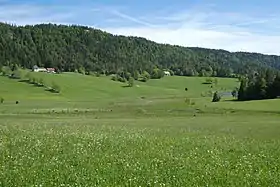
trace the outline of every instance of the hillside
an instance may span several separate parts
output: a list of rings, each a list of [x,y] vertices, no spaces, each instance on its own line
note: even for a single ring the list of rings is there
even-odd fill
[[[198,48],[190,48],[177,46],[158,44],[143,38],[133,37],[116,36],[99,30],[81,26],[70,26],[50,24],[44,24],[32,26],[16,26],[0,23],[0,65],[7,65],[16,64],[30,69],[35,64],[41,66],[58,68],[62,71],[68,71],[72,72],[78,70],[89,72],[96,72],[109,74],[123,72],[129,72],[135,75],[144,71],[152,74],[155,67],[162,69],[168,69],[173,71],[175,75],[194,76],[208,76],[229,77],[235,74],[249,74],[256,71],[262,71],[265,69],[280,70],[280,56],[265,55],[254,53],[242,53],[244,52],[233,53],[223,50],[218,50]]]
[[[210,85],[203,84],[207,78],[199,77],[185,77],[173,76],[165,77],[160,80],[151,80],[148,82],[144,83],[140,81],[135,81],[133,87],[126,87],[127,83],[123,83],[116,81],[112,81],[109,76],[103,76],[99,77],[83,75],[76,73],[70,73],[54,74],[31,72],[29,74],[38,80],[42,79],[46,86],[51,85],[54,81],[60,88],[60,93],[53,93],[46,91],[45,87],[36,86],[25,81],[26,73],[21,79],[9,79],[8,77],[0,76],[0,96],[4,97],[7,101],[10,100],[40,101],[38,100],[54,101],[58,100],[62,101],[83,102],[117,101],[122,100],[126,100],[126,101],[138,99],[142,97],[149,98],[165,98],[172,97],[185,98],[183,97],[199,98],[202,94],[212,90],[225,90],[230,91],[240,84],[234,79],[226,78],[218,79],[218,85],[211,88]],[[186,87],[189,91],[184,91]]]
[[[78,107],[80,111],[104,108],[110,109],[114,108],[114,111],[119,115],[125,115],[128,113],[140,113],[144,111],[161,115],[184,115],[193,114],[193,109],[198,109],[208,113],[230,111],[236,112],[245,110],[251,112],[258,111],[271,112],[273,113],[279,111],[279,104],[280,100],[273,100],[250,102],[236,102],[232,101],[231,91],[240,84],[236,79],[228,78],[218,78],[217,85],[204,84],[207,78],[201,77],[185,77],[177,76],[165,77],[160,80],[151,80],[145,83],[136,80],[133,87],[124,87],[128,84],[116,81],[112,81],[109,77],[103,76],[99,77],[82,75],[77,73],[66,73],[58,74],[36,73],[35,72],[30,74],[38,80],[42,79],[45,85],[51,85],[54,81],[60,88],[60,93],[52,93],[47,91],[45,87],[39,87],[21,80],[0,76],[0,98],[4,98],[4,104],[0,108],[0,113],[29,112],[35,110],[56,110],[60,112],[65,109],[73,110]],[[219,93],[225,93],[220,103],[212,103],[212,93],[219,90]],[[15,105],[16,100],[20,102],[19,106]],[[192,106],[188,105],[193,102]],[[187,92],[184,88],[188,88]]]

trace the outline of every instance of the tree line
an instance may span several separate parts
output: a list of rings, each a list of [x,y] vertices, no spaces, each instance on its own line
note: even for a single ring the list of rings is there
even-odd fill
[[[85,26],[46,24],[19,26],[0,23],[0,66],[7,66],[11,67],[17,65],[23,68],[31,68],[35,65],[43,67],[53,67],[60,71],[81,72],[87,74],[93,73],[110,75],[115,74],[122,78],[131,76],[135,79],[139,79],[146,81],[151,78],[162,78],[164,69],[170,71],[172,75],[187,76],[198,76],[233,77],[240,75],[245,75],[266,70],[276,71],[280,69],[280,57],[273,55],[265,55],[254,53],[245,53],[241,52],[231,53],[227,51],[210,49],[185,47],[164,44],[160,44],[138,37],[132,37],[118,36],[96,29]]]
[[[4,66],[1,68],[0,69],[0,76],[4,76],[9,78],[11,79],[15,79],[21,82],[25,82],[29,84],[31,84],[38,87],[42,87],[45,88],[46,91],[49,91],[53,93],[60,93],[61,91],[61,89],[59,85],[54,82],[49,83],[44,81],[43,77],[40,76],[40,74],[36,74],[27,71],[17,66],[19,65],[15,65],[11,68],[8,66]],[[0,98],[0,103],[3,103],[2,98]]]
[[[256,73],[248,77],[245,77],[241,78],[240,88],[239,88],[237,97],[239,101],[254,100],[270,99],[274,99],[280,96],[280,75],[279,73],[275,74],[274,73],[270,71],[266,71],[265,73]]]

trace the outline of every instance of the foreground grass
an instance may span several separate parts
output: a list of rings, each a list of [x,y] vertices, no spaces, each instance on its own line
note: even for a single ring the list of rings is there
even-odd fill
[[[161,118],[144,118],[135,120],[131,118],[113,119],[95,119],[88,116],[61,118],[46,117],[41,119],[36,119],[32,117],[14,119],[8,118],[1,120],[0,132],[1,136],[0,153],[0,186],[192,186],[280,186],[279,160],[280,148],[278,117],[269,115],[258,117],[243,116],[246,122],[234,116],[229,115],[222,118],[215,116],[208,116],[192,118],[171,117]]]

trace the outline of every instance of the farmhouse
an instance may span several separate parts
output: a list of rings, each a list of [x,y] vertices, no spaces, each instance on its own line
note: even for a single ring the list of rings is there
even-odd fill
[[[50,73],[55,73],[55,68],[46,68],[47,72]]]
[[[44,72],[51,73],[55,73],[55,68],[47,68],[39,67],[37,65],[33,66],[33,67],[32,71],[37,72]]]
[[[171,75],[169,71],[164,71],[164,75],[166,76],[170,76]]]
[[[46,68],[42,68],[37,66],[36,64],[35,67],[34,65],[32,71],[37,72],[47,72]]]

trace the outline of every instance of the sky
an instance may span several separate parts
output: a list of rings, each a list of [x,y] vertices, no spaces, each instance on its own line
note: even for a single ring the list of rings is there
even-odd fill
[[[0,22],[19,25],[47,23],[85,25],[119,35],[144,37],[150,40],[160,43],[165,43],[189,47],[201,47],[217,49],[223,49],[234,52],[239,51],[254,52],[280,55],[280,1],[276,0],[187,0],[96,0],[0,0]]]

